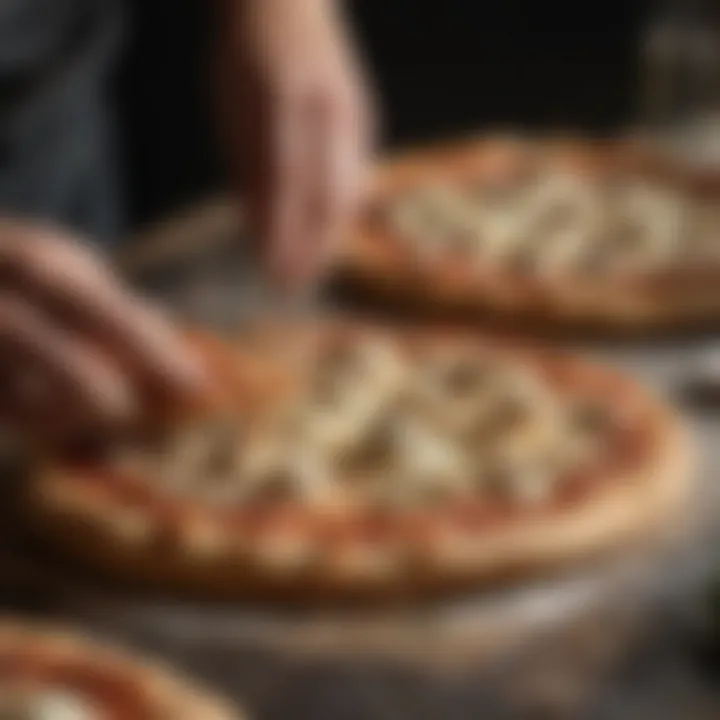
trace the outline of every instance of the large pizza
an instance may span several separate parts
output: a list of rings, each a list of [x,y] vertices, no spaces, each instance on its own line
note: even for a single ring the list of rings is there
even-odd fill
[[[87,641],[79,636],[46,628],[28,627],[11,620],[0,621],[0,717],[4,720],[240,720],[241,715],[227,708],[221,703],[203,694],[186,682],[161,669]]]
[[[365,297],[428,313],[465,315],[475,313],[551,326],[612,330],[633,330],[706,324],[720,316],[720,187],[711,174],[692,172],[635,143],[620,141],[526,141],[510,139],[482,139],[408,153],[379,166],[358,229],[339,261],[338,274]]]
[[[622,374],[576,358],[493,339],[432,330],[396,332],[344,322],[307,329],[260,332],[236,344],[197,339],[225,392],[204,412],[106,449],[53,458],[28,486],[27,509],[34,528],[59,548],[124,581],[208,597],[327,601],[423,599],[544,572],[617,549],[665,525],[680,508],[688,485],[685,439],[672,412]]]

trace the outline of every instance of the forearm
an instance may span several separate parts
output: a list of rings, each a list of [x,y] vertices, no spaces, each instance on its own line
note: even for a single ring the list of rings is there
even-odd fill
[[[340,0],[218,0],[220,22],[215,50],[219,116],[231,176],[244,199],[253,236],[276,271],[285,278],[310,276],[322,265],[330,247],[342,233],[357,201],[359,180],[365,162],[370,104],[361,65],[355,54]]]

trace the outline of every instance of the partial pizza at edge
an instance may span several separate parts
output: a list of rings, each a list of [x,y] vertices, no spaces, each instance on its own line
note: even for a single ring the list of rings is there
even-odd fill
[[[193,685],[158,666],[153,666],[69,633],[52,628],[29,626],[10,619],[1,619],[0,624],[0,715],[37,720],[59,717],[75,720],[182,720],[239,720],[244,716],[196,689]]]
[[[297,370],[303,364],[279,347],[261,349],[252,361],[247,351],[209,343],[221,379],[228,388],[238,387],[239,369],[258,364],[269,380],[252,401],[174,431],[161,451],[132,452],[101,461],[78,460],[48,463],[28,489],[27,508],[33,527],[56,547],[118,579],[152,588],[178,591],[201,597],[333,601],[449,596],[459,590],[530,576],[617,549],[670,523],[682,506],[689,483],[686,438],[672,412],[618,372],[573,357],[434,330],[392,335],[375,328],[331,324],[318,331],[319,358],[305,375]]]
[[[408,153],[378,166],[365,213],[337,266],[337,278],[371,299],[433,315],[489,314],[511,321],[603,330],[632,330],[697,325],[720,316],[720,189],[716,177],[689,173],[634,143],[619,141],[522,141],[483,139]]]

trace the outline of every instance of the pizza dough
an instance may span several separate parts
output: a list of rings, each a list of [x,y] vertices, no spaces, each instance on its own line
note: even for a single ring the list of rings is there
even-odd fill
[[[322,327],[313,354],[299,361],[286,350],[294,341],[290,331],[251,351],[205,343],[220,382],[236,388],[238,374],[257,364],[274,377],[247,402],[181,423],[171,429],[131,440],[93,456],[49,459],[29,486],[26,507],[33,527],[56,546],[124,581],[204,597],[281,599],[286,602],[424,599],[518,576],[525,577],[618,548],[664,525],[681,506],[688,484],[685,438],[673,413],[620,374],[579,359],[487,339],[426,330],[396,335],[374,328],[339,324]]]
[[[378,170],[368,207],[338,266],[338,274],[368,296],[384,302],[400,302],[422,312],[448,314],[478,311],[512,319],[553,325],[622,330],[685,325],[716,319],[720,312],[720,188],[710,176],[696,177],[634,145],[621,142],[528,142],[488,139],[418,152],[385,163]]]
[[[6,618],[0,622],[0,719],[6,720],[239,720],[243,716],[199,692],[185,681],[175,677],[165,671],[88,642],[80,637],[45,628],[30,628]]]

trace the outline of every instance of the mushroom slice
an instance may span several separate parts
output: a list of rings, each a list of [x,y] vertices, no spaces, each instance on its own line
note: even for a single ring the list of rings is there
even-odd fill
[[[500,461],[490,461],[478,474],[476,484],[481,495],[503,503],[525,507],[535,507],[547,504],[554,496],[559,480],[558,476],[545,466],[538,464],[527,465],[519,464],[514,465]]]
[[[556,400],[541,379],[528,369],[509,368],[498,377],[492,397],[479,415],[472,431],[468,436],[468,440],[483,448],[492,447],[500,451],[504,450],[519,455],[533,452],[551,440],[558,428],[557,421],[558,409]]]
[[[158,475],[163,486],[178,492],[194,495],[211,494],[219,490],[223,495],[232,484],[237,473],[244,444],[244,430],[238,421],[223,418],[213,422],[190,425],[174,433],[170,441],[163,450],[159,460]]]
[[[519,256],[523,258],[527,269],[544,274],[563,272],[575,267],[580,260],[586,248],[594,242],[599,230],[605,221],[601,197],[595,188],[578,182],[570,175],[558,174],[545,179],[529,196],[526,207],[524,235],[518,249]]]
[[[471,477],[467,459],[460,444],[440,434],[433,428],[414,419],[408,419],[399,429],[399,452],[398,469],[399,481],[409,494],[411,501],[433,501],[438,502],[462,496],[469,490]]]
[[[420,250],[439,250],[445,247],[448,239],[461,228],[466,215],[465,204],[461,195],[451,185],[437,184],[414,189],[398,199],[391,207],[389,215],[389,224],[394,231],[411,242]]]
[[[317,384],[311,389],[305,412],[308,438],[334,452],[341,451],[359,440],[369,427],[395,399],[402,392],[407,376],[403,358],[391,343],[380,341],[368,341],[352,347],[340,349],[337,355],[327,361],[328,365],[317,367]]]
[[[444,352],[439,352],[427,358],[413,380],[415,399],[419,411],[436,419],[445,428],[461,435],[471,429],[477,418],[484,410],[495,391],[494,384],[496,380],[499,363],[498,359],[485,355],[478,356],[476,352],[467,353],[455,348],[449,348]]]
[[[314,504],[323,501],[332,491],[333,479],[328,464],[320,454],[308,447],[298,447],[271,439],[263,439],[254,443],[248,448],[242,474],[238,481],[241,499],[246,503],[258,503],[262,504],[289,501]]]
[[[616,225],[608,240],[612,248],[611,269],[622,271],[636,269],[642,270],[662,264],[674,256],[685,235],[688,219],[687,207],[682,196],[675,192],[658,186],[636,182],[614,188],[613,214]]]

